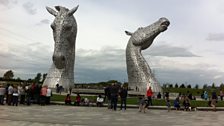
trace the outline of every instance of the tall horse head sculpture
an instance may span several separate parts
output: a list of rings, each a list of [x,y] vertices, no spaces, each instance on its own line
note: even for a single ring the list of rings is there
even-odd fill
[[[71,88],[74,83],[74,72],[75,52],[75,47],[77,31],[77,24],[75,19],[73,15],[76,11],[78,8],[78,6],[70,10],[64,7],[59,6],[55,6],[56,11],[50,7],[46,7],[47,11],[54,16],[56,17],[51,25],[52,31],[53,29],[54,45],[54,50],[52,58],[53,62],[53,63],[50,69],[44,82],[44,85],[48,85],[48,87],[53,88],[55,88],[57,84],[64,87],[66,89],[67,89]]]
[[[127,68],[128,80],[129,86],[133,89],[137,89],[144,94],[145,94],[146,88],[150,86],[154,92],[161,92],[161,88],[159,84],[155,82],[157,82],[151,70],[144,57],[142,56],[141,51],[147,49],[153,42],[153,41],[160,33],[166,31],[170,23],[168,19],[164,18],[160,18],[159,20],[152,24],[148,26],[139,28],[134,32],[133,33],[126,31],[125,31],[127,35],[131,36],[127,45],[126,50],[126,60]]]

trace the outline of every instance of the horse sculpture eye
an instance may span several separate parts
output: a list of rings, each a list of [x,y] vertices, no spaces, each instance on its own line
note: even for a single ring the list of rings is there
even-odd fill
[[[64,28],[66,31],[70,31],[72,28],[72,26],[65,26]]]

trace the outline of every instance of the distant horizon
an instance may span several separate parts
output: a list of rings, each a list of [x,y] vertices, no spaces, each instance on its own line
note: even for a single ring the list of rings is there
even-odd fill
[[[212,86],[213,83],[214,83],[216,87],[222,85],[220,84],[224,84],[224,83],[222,83],[218,84],[213,82],[212,83],[196,84],[184,82],[180,83],[182,82],[178,83],[178,82],[173,83],[169,82],[165,82],[161,83],[159,81],[160,86],[172,84],[174,88],[175,84],[178,84],[178,86],[182,85],[183,83],[185,86],[189,85],[193,86],[190,88],[194,88],[197,84],[201,89],[204,85],[211,86]],[[74,84],[91,84],[91,83],[93,84],[102,82],[106,82],[114,80],[122,83],[128,83],[128,81],[120,81],[115,79],[105,80],[100,81],[84,82],[76,82],[74,78]],[[15,77],[14,75],[13,79],[16,80],[18,78],[19,78],[23,81],[27,81],[29,79],[34,79],[37,74],[38,73],[34,74],[33,78],[27,78],[25,79],[18,76]],[[44,73],[41,73],[42,76]],[[42,77],[41,75],[41,79],[42,81]],[[3,78],[3,76],[0,77]],[[184,87],[186,88],[188,87]]]

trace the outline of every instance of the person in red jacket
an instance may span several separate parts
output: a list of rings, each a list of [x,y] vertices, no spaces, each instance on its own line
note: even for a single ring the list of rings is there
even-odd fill
[[[147,95],[146,93],[148,100],[147,106],[150,106],[148,105],[152,106],[152,99],[153,93],[151,88],[150,85],[147,91]]]
[[[75,100],[75,105],[80,106],[81,98],[82,97],[78,94],[80,93],[78,93]]]
[[[67,94],[66,98],[65,99],[65,103],[67,106],[67,104],[71,105],[71,99],[70,94]]]

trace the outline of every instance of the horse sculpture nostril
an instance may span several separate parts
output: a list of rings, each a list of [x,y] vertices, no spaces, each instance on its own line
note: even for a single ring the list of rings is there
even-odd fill
[[[55,59],[55,55],[52,56],[53,61],[55,61],[56,57]]]
[[[65,61],[65,56],[61,56],[62,61]]]

